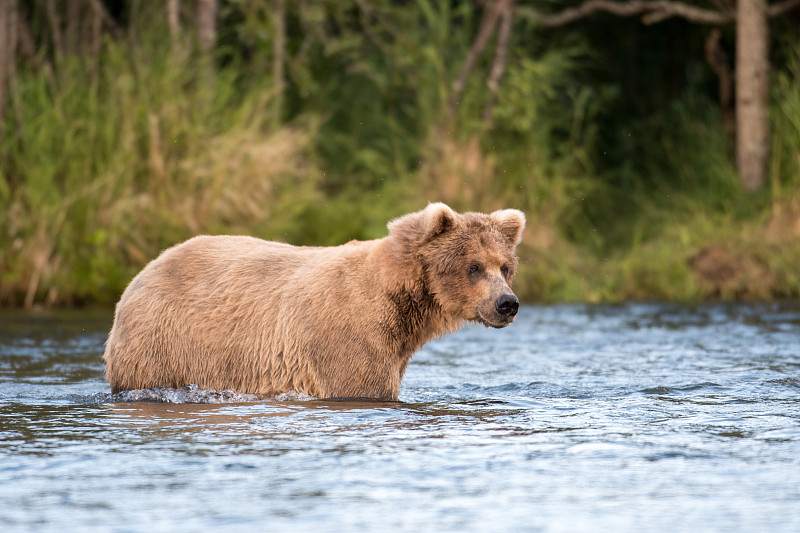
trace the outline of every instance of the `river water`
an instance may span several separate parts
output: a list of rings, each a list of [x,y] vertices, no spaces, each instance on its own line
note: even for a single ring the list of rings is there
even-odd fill
[[[42,315],[0,312],[0,531],[460,531],[653,531],[800,532],[800,303],[692,306],[655,305],[523,307],[516,323],[501,331],[472,326],[429,344],[412,359],[397,402],[290,400],[223,403],[127,402],[112,396],[103,377],[102,350],[112,311],[62,311]],[[173,391],[161,400],[227,401],[246,398]]]

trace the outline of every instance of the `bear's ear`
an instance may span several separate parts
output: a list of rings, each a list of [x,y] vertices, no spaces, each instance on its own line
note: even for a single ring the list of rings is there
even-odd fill
[[[443,203],[437,202],[428,205],[422,212],[424,219],[423,223],[425,236],[424,239],[428,241],[453,229],[456,225],[456,214],[450,207]]]
[[[424,210],[406,215],[391,221],[387,226],[391,235],[419,244],[425,243],[447,232],[457,225],[457,214],[449,207],[443,203],[431,203]]]
[[[498,229],[512,246],[516,246],[521,240],[526,221],[525,216],[521,211],[514,209],[506,209],[492,212],[489,216],[490,221],[493,222]]]

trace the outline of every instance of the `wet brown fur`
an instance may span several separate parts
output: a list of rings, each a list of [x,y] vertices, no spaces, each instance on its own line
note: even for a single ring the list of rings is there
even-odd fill
[[[489,215],[474,213],[457,214],[444,204],[430,204],[426,209],[391,221],[387,238],[332,247],[298,247],[246,237],[201,235],[165,251],[133,279],[119,301],[104,355],[107,378],[114,392],[159,386],[178,387],[194,383],[203,388],[272,395],[291,390],[317,397],[361,397],[396,399],[404,372],[413,354],[430,339],[456,329],[466,320],[501,328],[514,320],[500,316],[494,309],[495,298],[512,292],[509,287],[518,263],[514,252],[525,224],[522,212],[502,209]],[[468,272],[472,263],[481,266],[478,274]]]

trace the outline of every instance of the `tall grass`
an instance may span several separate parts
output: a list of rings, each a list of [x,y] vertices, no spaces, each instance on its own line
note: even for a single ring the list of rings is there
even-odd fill
[[[230,72],[221,71],[211,78],[198,77],[200,57],[179,57],[153,38],[134,48],[112,40],[105,41],[97,79],[91,84],[87,65],[74,58],[65,58],[51,81],[44,72],[23,71],[18,75],[21,121],[2,141],[3,174],[0,207],[5,214],[0,221],[0,302],[24,304],[113,300],[133,273],[162,249],[193,234],[230,231],[297,237],[292,226],[283,222],[320,198],[314,188],[320,171],[309,163],[308,146],[315,127],[269,130],[265,125],[269,120],[256,93],[241,95]],[[291,203],[283,192],[292,189]]]

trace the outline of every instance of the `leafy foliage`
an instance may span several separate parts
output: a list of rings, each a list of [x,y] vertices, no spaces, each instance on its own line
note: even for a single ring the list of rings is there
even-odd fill
[[[0,305],[113,302],[133,275],[164,248],[198,233],[243,233],[299,244],[329,245],[383,236],[386,220],[432,201],[446,201],[459,210],[523,209],[530,219],[521,250],[522,267],[514,290],[529,300],[617,300],[630,298],[797,297],[800,291],[796,270],[800,233],[800,61],[790,52],[775,66],[772,100],[773,143],[771,188],[758,195],[742,194],[729,156],[712,77],[692,43],[702,43],[702,29],[675,23],[656,35],[632,22],[604,18],[559,31],[539,29],[524,19],[515,20],[506,73],[496,95],[485,84],[493,59],[482,53],[455,104],[453,84],[482,19],[481,5],[465,1],[318,0],[286,3],[286,13],[275,13],[265,1],[228,0],[222,4],[217,48],[212,58],[193,46],[190,33],[170,42],[164,20],[134,9],[112,13],[118,26],[106,32],[95,56],[80,47],[58,51],[49,36],[44,11],[32,9],[29,23],[41,51],[35,60],[19,62],[0,148]],[[283,84],[275,79],[277,16],[284,16],[286,35],[281,53]],[[780,31],[793,36],[797,30],[785,24]],[[750,271],[722,267],[746,263]],[[719,272],[707,264],[716,258]]]

